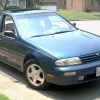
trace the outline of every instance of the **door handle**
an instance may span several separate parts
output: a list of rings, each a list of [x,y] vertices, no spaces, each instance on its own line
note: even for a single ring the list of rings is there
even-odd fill
[[[1,37],[0,40],[1,42]]]

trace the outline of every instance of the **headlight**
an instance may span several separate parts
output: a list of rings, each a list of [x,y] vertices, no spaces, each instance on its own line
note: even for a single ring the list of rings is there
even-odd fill
[[[55,63],[56,65],[61,66],[65,66],[72,65],[81,64],[82,63],[79,57],[72,57],[74,58],[69,58],[57,60]]]

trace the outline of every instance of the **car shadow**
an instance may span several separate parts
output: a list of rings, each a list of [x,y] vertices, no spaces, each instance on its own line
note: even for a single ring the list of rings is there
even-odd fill
[[[95,100],[99,98],[100,100],[100,81],[93,81],[95,82],[91,82],[83,84],[70,86],[63,86],[51,85],[53,86],[48,89],[49,90],[44,91],[40,91],[41,94],[46,95],[46,96],[51,98],[55,100]]]
[[[57,100],[89,100],[100,99],[100,80],[87,83],[78,85],[66,86],[61,86],[53,85],[49,86],[49,88],[48,89],[43,91],[39,90],[35,90],[27,86],[27,84],[22,73],[13,68],[12,68],[7,65],[0,62],[0,71],[2,72],[13,80],[15,81],[13,82],[19,82],[26,85],[27,88],[32,90],[35,91],[36,91],[45,96],[52,99]]]
[[[24,77],[23,73],[22,73],[14,68],[12,68],[12,67],[5,64],[1,62],[0,63],[0,74],[4,75],[4,76],[9,78],[14,82],[19,82],[25,84],[27,84],[24,78]]]

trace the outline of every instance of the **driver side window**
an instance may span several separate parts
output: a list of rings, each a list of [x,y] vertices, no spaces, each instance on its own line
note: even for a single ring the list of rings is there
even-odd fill
[[[14,23],[11,17],[10,16],[6,16],[4,20],[4,22],[3,27],[4,25],[3,30],[4,35],[9,36],[12,34],[12,35],[16,35],[14,34],[16,33]],[[7,34],[6,35],[6,33],[7,33]]]

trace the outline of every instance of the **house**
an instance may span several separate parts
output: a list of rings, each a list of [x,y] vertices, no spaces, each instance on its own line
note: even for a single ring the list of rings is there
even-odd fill
[[[68,0],[56,0],[57,4],[57,9],[66,9],[67,1]]]
[[[52,10],[61,9],[65,9],[69,11],[100,11],[100,4],[96,1],[98,0],[41,0],[40,3],[40,7],[43,9],[48,9]],[[9,0],[8,2],[8,6],[9,5],[17,6],[21,8],[26,8],[27,3],[25,2],[29,0]],[[0,3],[4,2],[6,0],[0,0]],[[0,5],[0,9],[2,9],[2,5]]]
[[[66,9],[66,0],[41,0],[40,4],[42,5],[40,6],[48,6],[49,8],[54,7],[57,9]]]
[[[41,0],[41,4],[46,6],[47,5],[55,5],[57,9],[65,9],[69,11],[100,11],[100,6],[98,2],[96,1],[98,0]]]
[[[56,10],[57,9],[57,5],[56,7],[57,3],[56,0],[41,0],[40,5],[41,8],[43,9],[47,9]],[[8,6],[16,6],[22,8],[26,8],[27,4],[29,7],[28,0],[8,0],[7,5]],[[1,3],[0,8],[1,10],[2,8],[2,3],[4,7],[4,5],[6,0],[0,0],[0,5]],[[31,1],[32,0],[30,0],[30,1]]]
[[[66,0],[66,9],[69,11],[74,11],[72,10],[77,11],[100,11],[100,6],[98,2],[96,1],[98,0]]]
[[[26,8],[26,0],[8,0],[7,5],[8,6],[17,6],[21,8]],[[0,9],[2,9],[2,3],[4,7],[5,3],[6,0],[0,0]]]
[[[40,3],[40,7],[43,9],[47,9],[55,11],[57,10],[57,2],[56,1],[58,0],[41,0]]]

